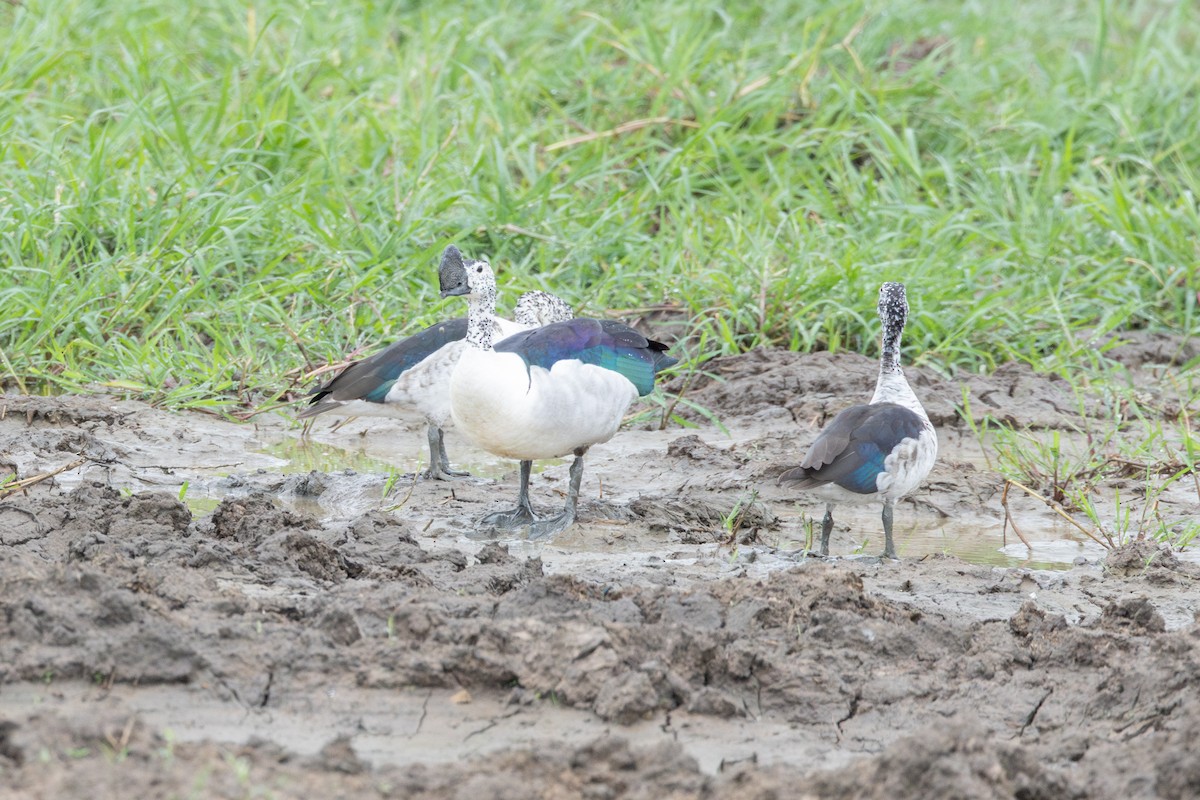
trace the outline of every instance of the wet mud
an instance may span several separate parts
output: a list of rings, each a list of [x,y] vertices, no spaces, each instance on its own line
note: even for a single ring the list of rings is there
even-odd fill
[[[928,485],[896,511],[900,563],[871,557],[880,545],[877,509],[839,511],[832,559],[805,556],[805,525],[819,510],[787,496],[773,481],[839,408],[870,393],[875,366],[854,356],[760,351],[716,362],[685,393],[721,421],[677,407],[696,427],[659,429],[654,410],[588,456],[580,523],[549,543],[491,538],[473,522],[515,496],[515,466],[487,459],[450,433],[450,456],[478,477],[450,483],[413,480],[425,439],[418,424],[366,421],[315,428],[306,445],[292,422],[276,416],[241,425],[104,398],[0,398],[0,473],[25,478],[84,458],[85,463],[0,501],[0,797],[373,797],[1054,798],[1199,796],[1200,676],[1200,565],[1144,540],[1111,552],[1052,533],[1067,555],[1045,563],[1004,546],[999,480],[962,413],[965,384],[972,414],[1005,415],[1037,429],[1069,431],[1110,411],[1107,401],[1014,366],[952,381],[918,367],[909,375],[939,428],[943,456]],[[565,463],[548,465],[533,479],[532,500],[541,511],[561,504],[568,477]],[[1027,531],[1054,531],[1053,515],[1031,500],[1012,502]],[[1130,354],[1133,369],[1160,369],[1161,342]],[[1199,513],[1194,495],[1165,498],[1180,513]]]

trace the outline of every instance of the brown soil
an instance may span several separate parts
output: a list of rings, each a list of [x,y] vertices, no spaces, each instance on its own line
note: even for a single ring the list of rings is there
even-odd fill
[[[0,467],[25,477],[85,456],[87,464],[0,502],[0,797],[835,798],[1184,798],[1200,796],[1200,698],[1199,567],[1142,541],[1060,571],[978,564],[924,550],[916,533],[900,542],[904,561],[803,557],[799,513],[819,513],[776,489],[773,478],[840,407],[870,393],[874,366],[859,357],[758,352],[710,365],[714,377],[691,382],[688,398],[717,412],[726,428],[630,430],[588,455],[582,522],[550,544],[485,539],[472,521],[513,499],[513,467],[486,461],[451,435],[451,456],[497,478],[442,483],[399,480],[385,504],[381,472],[329,468],[295,474],[268,451],[299,436],[285,419],[238,425],[101,398],[0,398]],[[909,374],[942,432],[943,455],[927,489],[897,511],[917,531],[959,524],[987,551],[999,549],[999,479],[979,462],[977,444],[954,408],[963,400],[960,385],[918,368]],[[1009,367],[965,380],[973,411],[1060,430],[1107,411],[1102,398],[1077,399],[1065,384]],[[390,422],[313,433],[347,461],[418,454],[425,437]],[[845,555],[866,537],[878,546],[877,510],[839,514],[834,545]],[[535,475],[533,501],[542,508],[561,502],[565,464]],[[1049,512],[1022,500],[1027,528],[1051,524]]]

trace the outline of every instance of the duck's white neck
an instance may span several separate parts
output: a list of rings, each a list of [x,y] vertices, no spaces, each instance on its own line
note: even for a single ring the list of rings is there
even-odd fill
[[[885,320],[879,376],[871,403],[895,403],[910,409],[924,419],[928,419],[923,407],[913,392],[905,376],[899,360],[901,335],[904,327],[904,318]]]

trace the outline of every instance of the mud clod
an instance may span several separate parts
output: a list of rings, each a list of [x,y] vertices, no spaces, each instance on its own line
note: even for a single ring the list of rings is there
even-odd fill
[[[267,494],[255,493],[247,496],[226,498],[213,513],[211,521],[214,536],[219,539],[232,539],[245,544],[256,545],[276,532],[286,529],[313,529],[318,527],[315,520],[278,507]]]
[[[679,535],[681,543],[689,544],[719,542],[750,544],[758,540],[760,534],[778,528],[778,517],[763,503],[745,498],[719,502],[697,495],[686,494],[678,497],[639,497],[630,504],[630,511],[653,531]]]
[[[920,734],[899,740],[885,753],[855,767],[817,778],[809,787],[815,797],[901,800],[946,797],[1039,800],[1068,800],[1087,797],[1088,793],[1074,787],[1056,770],[1046,767],[1037,756],[1027,748],[1000,741],[988,731],[973,724],[956,721],[923,730]]]
[[[594,710],[602,719],[614,721],[623,724],[630,724],[646,716],[658,707],[658,695],[649,677],[642,671],[630,671],[610,678],[601,688],[595,701]]]
[[[1200,567],[1190,564],[1185,564],[1167,547],[1151,541],[1139,539],[1132,541],[1108,553],[1104,561],[1105,569],[1111,574],[1124,577],[1142,577],[1154,583],[1169,583],[1188,578],[1200,579]]]
[[[358,757],[354,751],[350,737],[346,736],[338,736],[323,747],[318,755],[313,761],[315,767],[324,771],[335,772],[351,775],[357,775],[366,771],[367,767]]]
[[[1068,626],[1065,617],[1060,614],[1049,614],[1039,607],[1032,601],[1027,601],[1021,607],[1018,612],[1009,619],[1009,628],[1016,635],[1026,637],[1036,634],[1044,634],[1064,629]]]
[[[1151,633],[1160,633],[1166,630],[1164,618],[1146,597],[1124,599],[1111,603],[1104,608],[1101,618],[1101,625],[1115,629],[1129,629]]]

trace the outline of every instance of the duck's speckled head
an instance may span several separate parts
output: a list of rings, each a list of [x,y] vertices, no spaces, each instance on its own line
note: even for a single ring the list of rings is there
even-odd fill
[[[465,259],[453,245],[446,247],[439,269],[439,280],[441,297],[461,296],[471,300],[479,300],[494,304],[496,291],[495,277],[489,263],[485,260]]]
[[[906,298],[906,293],[904,284],[896,282],[884,282],[880,289],[878,305],[879,318],[884,324],[885,330],[896,326],[903,329],[909,309]]]

